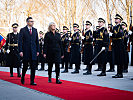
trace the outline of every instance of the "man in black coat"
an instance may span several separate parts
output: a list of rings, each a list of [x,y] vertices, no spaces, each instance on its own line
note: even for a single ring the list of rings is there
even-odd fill
[[[33,17],[28,17],[26,21],[27,22],[27,26],[26,26],[20,30],[19,37],[19,48],[20,56],[23,57],[23,68],[22,72],[21,83],[24,84],[24,80],[26,72],[28,67],[28,63],[30,63],[31,73],[31,77],[30,75],[31,83],[29,84],[33,85],[36,85],[36,83],[34,83],[35,74],[35,70],[37,66],[37,57],[39,54],[40,49],[39,47],[39,43],[37,29],[36,30],[33,26],[34,22],[32,18]]]
[[[17,71],[18,77],[21,77],[20,72],[21,63],[20,62],[20,57],[18,49],[18,35],[17,28],[18,30],[18,25],[19,24],[15,23],[11,26],[13,27],[13,32],[8,34],[7,37],[6,42],[5,49],[7,52],[7,66],[10,66],[10,77],[13,77],[13,67],[17,68]]]
[[[48,31],[45,35],[44,40],[44,46],[43,51],[45,59],[46,57],[46,61],[48,64],[48,74],[49,78],[48,81],[49,83],[53,82],[51,80],[52,68],[54,63],[55,64],[56,78],[56,82],[57,84],[61,84],[62,83],[59,79],[60,68],[59,65],[61,62],[61,58],[64,58],[63,50],[62,45],[61,38],[60,34],[56,32],[56,27],[54,22],[51,22],[49,25]]]

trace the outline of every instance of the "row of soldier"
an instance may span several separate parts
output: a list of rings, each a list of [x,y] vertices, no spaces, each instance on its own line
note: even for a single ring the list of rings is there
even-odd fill
[[[128,68],[129,58],[128,51],[129,47],[127,46],[131,45],[129,43],[129,37],[132,42],[133,40],[132,36],[133,38],[132,32],[128,32],[127,29],[127,24],[124,22],[122,22],[123,18],[118,14],[116,14],[115,21],[116,25],[113,27],[110,23],[108,26],[108,30],[104,27],[105,21],[103,18],[99,18],[98,21],[98,25],[100,26],[97,26],[95,31],[91,32],[90,28],[92,25],[93,24],[89,21],[86,21],[86,25],[85,34],[82,36],[80,36],[80,34],[79,25],[75,23],[73,26],[74,32],[73,36],[71,38],[71,33],[65,25],[63,28],[63,30],[62,41],[64,53],[64,57],[62,60],[62,67],[60,68],[64,68],[64,64],[65,64],[65,68],[63,72],[62,70],[62,73],[67,73],[68,71],[68,69],[72,69],[72,64],[75,64],[75,69],[72,73],[71,71],[72,74],[79,73],[81,61],[81,57],[84,65],[86,65],[86,68],[87,72],[82,74],[85,75],[91,75],[92,73],[92,65],[95,65],[93,64],[98,63],[98,69],[94,70],[97,71],[101,71],[101,73],[96,76],[106,76],[106,72],[115,72],[114,65],[117,65],[117,73],[114,77],[113,75],[112,78],[123,78],[123,73],[127,73],[128,72]],[[106,71],[106,65],[108,61],[110,64],[110,69]],[[70,63],[70,67],[68,67],[68,62]],[[81,56],[82,54],[82,58]]]
[[[84,65],[86,65],[86,73],[83,73],[83,75],[91,75],[92,73],[92,66],[97,63],[98,63],[98,69],[94,70],[96,71],[100,71],[102,72],[96,76],[106,76],[106,72],[112,72],[116,71],[114,69],[114,65],[117,65],[117,73],[114,77],[113,75],[112,78],[123,78],[123,73],[127,73],[128,71],[128,66],[129,60],[127,48],[128,42],[130,36],[130,40],[133,41],[133,35],[128,33],[127,28],[127,24],[124,22],[122,22],[123,18],[118,14],[116,14],[115,21],[116,25],[113,27],[110,23],[107,30],[104,26],[105,22],[104,18],[99,18],[98,21],[98,25],[100,26],[97,26],[95,31],[92,32],[90,29],[92,25],[91,21],[86,21],[86,25],[85,34],[80,35],[79,25],[75,23],[73,25],[74,34],[72,35],[68,28],[65,26],[63,26],[63,32],[59,34],[61,34],[61,38],[64,55],[63,59],[62,57],[61,69],[65,68],[63,69],[65,70],[61,72],[63,73],[67,73],[69,69],[73,69],[73,64],[75,64],[75,70],[70,73],[74,74],[79,73],[80,68],[81,64],[81,59]],[[10,66],[10,76],[13,77],[13,67],[17,67],[18,77],[21,77],[20,70],[22,62],[22,57],[19,57],[18,46],[18,34],[17,30],[18,24],[16,23],[12,25],[13,29],[13,32],[7,35],[6,44],[4,47],[5,51],[7,52],[5,57],[7,60],[6,66]],[[39,38],[40,50],[38,59],[41,64],[41,69],[39,69],[39,71],[44,70],[44,66],[46,62],[47,63],[45,58],[43,54],[44,39],[43,37],[44,33],[43,32],[39,32],[40,40]],[[110,64],[110,70],[106,71],[106,65],[108,61]]]

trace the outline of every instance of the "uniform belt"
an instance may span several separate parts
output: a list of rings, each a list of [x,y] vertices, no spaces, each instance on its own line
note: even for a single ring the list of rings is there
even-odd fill
[[[103,39],[100,38],[96,38],[96,40],[98,40],[102,41]]]
[[[18,46],[18,44],[7,44],[10,46]]]
[[[114,40],[119,40],[123,38],[121,38],[111,38]]]
[[[93,42],[86,42],[83,44],[93,44]]]
[[[79,43],[71,43],[74,44],[79,45]]]

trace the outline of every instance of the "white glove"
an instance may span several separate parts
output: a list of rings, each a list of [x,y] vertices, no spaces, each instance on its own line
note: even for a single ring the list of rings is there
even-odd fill
[[[112,34],[110,31],[109,36],[112,36],[113,33]]]
[[[71,41],[71,40],[70,36],[68,40]]]
[[[129,30],[128,34],[131,35],[132,33],[133,32]]]
[[[72,46],[68,47],[71,48],[71,47]]]
[[[105,50],[105,47],[102,47],[102,50]]]
[[[82,40],[83,39],[86,37],[82,36]]]
[[[8,55],[10,52],[9,48],[7,51]]]
[[[0,54],[2,50],[0,48]]]

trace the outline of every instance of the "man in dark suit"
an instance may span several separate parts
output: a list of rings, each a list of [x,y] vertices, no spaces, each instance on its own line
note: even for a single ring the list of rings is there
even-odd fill
[[[37,57],[39,54],[40,49],[39,47],[39,43],[37,29],[36,30],[33,26],[34,22],[32,18],[33,17],[28,17],[26,21],[27,22],[27,26],[26,26],[20,30],[19,36],[19,40],[18,44],[19,48],[20,56],[23,57],[23,68],[22,72],[21,83],[24,84],[24,80],[26,72],[28,67],[28,63],[30,64],[31,72],[31,77],[30,75],[31,83],[29,84],[33,85],[37,85],[38,84],[34,83],[35,74],[35,70],[37,66]]]

